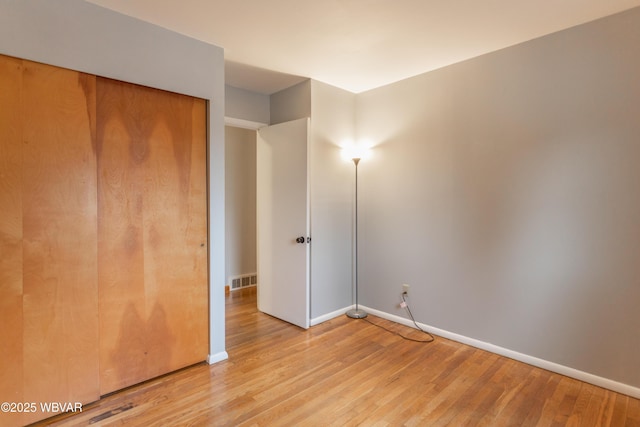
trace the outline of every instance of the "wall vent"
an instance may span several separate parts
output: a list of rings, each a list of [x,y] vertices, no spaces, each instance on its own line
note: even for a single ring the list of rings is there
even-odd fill
[[[237,290],[243,288],[257,286],[257,274],[249,274],[231,277],[229,280],[230,285],[228,286],[231,291]]]

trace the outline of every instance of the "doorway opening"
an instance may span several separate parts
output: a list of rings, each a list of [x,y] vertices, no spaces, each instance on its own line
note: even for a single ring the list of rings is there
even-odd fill
[[[257,132],[253,130],[230,126],[225,126],[225,197],[226,229],[225,242],[226,248],[225,271],[225,289],[228,303],[231,297],[238,299],[242,296],[237,292],[244,292],[248,288],[252,288],[255,294],[259,279],[257,275],[256,228],[256,142]]]

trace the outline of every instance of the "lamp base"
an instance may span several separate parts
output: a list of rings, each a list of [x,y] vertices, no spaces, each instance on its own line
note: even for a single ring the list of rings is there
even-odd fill
[[[363,310],[359,309],[352,309],[346,312],[346,316],[355,319],[361,319],[367,317],[368,314]]]

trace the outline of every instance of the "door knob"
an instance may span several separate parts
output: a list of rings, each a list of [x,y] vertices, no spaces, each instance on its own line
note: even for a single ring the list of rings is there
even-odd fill
[[[301,243],[299,244],[305,243],[305,238],[302,236],[300,236],[295,239],[297,243]]]

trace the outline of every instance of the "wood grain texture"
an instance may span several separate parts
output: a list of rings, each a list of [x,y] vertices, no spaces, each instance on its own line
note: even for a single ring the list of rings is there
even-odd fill
[[[0,55],[0,311],[1,315],[0,326],[0,396],[0,402],[23,402],[23,385],[22,380],[24,365],[22,354],[23,343],[22,332],[23,327],[22,304],[23,290],[22,199],[22,133],[20,111],[22,87],[22,60]],[[23,422],[21,414],[1,414],[0,419],[10,425],[19,425]]]
[[[95,77],[80,73],[24,60],[22,109],[23,149],[22,182],[24,265],[24,398],[30,402],[49,402],[59,400],[89,402],[98,398],[98,358],[97,219],[96,166],[94,149],[95,129]]]
[[[0,402],[92,402],[104,393],[204,360],[207,353],[207,272],[206,103],[202,100],[103,79],[81,73],[0,55],[0,286]],[[39,411],[26,415],[0,414],[0,425],[22,425],[47,415]]]
[[[635,399],[490,353],[438,337],[431,345],[406,341],[362,320],[354,320],[341,316],[305,331],[257,311],[255,304],[255,287],[232,292],[227,297],[227,348],[230,359],[211,366],[199,364],[111,395],[84,408],[82,414],[62,416],[48,420],[49,425],[83,425],[99,421],[103,425],[125,425],[306,426],[458,426],[462,425],[495,426],[638,426],[640,421],[640,400]],[[372,322],[417,338],[417,331],[371,316]]]
[[[40,402],[63,401],[91,402],[98,398],[97,235],[96,169],[94,147],[95,125],[95,78],[85,74],[18,59],[0,57],[0,133],[0,245],[2,249],[0,293],[2,356],[0,387],[3,402]],[[2,419],[3,425],[16,425],[42,418],[41,412]]]
[[[128,100],[115,89],[107,90],[105,81],[99,80],[97,85],[98,121],[97,134],[99,229],[98,251],[99,256],[100,352],[100,371],[101,395],[129,384],[119,378],[145,379],[145,365],[138,362],[144,357],[146,332],[143,320],[146,310],[145,304],[142,221],[144,175],[142,170],[130,164],[130,151],[133,144],[119,116],[121,110],[126,111]],[[121,327],[121,322],[130,327]]]
[[[207,329],[206,105],[204,101],[181,95],[100,78],[98,82],[98,148],[100,327],[100,350],[101,394],[107,393],[206,359],[208,338]]]

